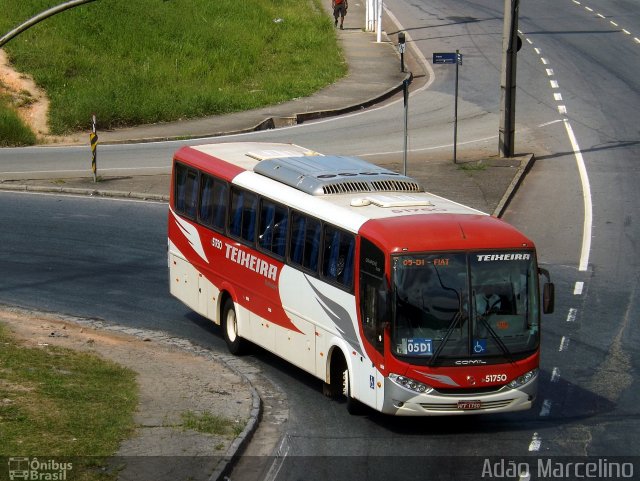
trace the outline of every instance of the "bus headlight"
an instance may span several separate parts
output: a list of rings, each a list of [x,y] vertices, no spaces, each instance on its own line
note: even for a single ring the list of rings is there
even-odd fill
[[[509,388],[516,389],[528,383],[538,375],[538,369],[536,368],[522,375],[511,381],[508,385]]]
[[[400,386],[405,388],[416,392],[422,394],[427,394],[433,392],[434,388],[425,384],[410,378],[396,374],[392,373],[388,375],[392,381]]]

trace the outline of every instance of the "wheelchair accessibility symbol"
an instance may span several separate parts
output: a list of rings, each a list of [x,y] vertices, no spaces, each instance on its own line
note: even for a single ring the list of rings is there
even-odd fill
[[[476,354],[481,354],[485,352],[486,352],[486,339],[475,339],[474,342],[473,349],[473,353]]]

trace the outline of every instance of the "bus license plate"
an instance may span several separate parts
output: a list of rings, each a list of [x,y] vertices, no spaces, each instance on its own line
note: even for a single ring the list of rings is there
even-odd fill
[[[461,410],[470,410],[481,409],[483,403],[479,400],[474,400],[472,401],[458,401],[457,407]]]

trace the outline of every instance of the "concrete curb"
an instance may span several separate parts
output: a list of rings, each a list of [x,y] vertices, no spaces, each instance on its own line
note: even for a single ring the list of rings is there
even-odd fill
[[[169,202],[169,195],[164,195],[149,193],[145,193],[122,191],[115,191],[95,189],[88,189],[50,186],[44,186],[21,184],[5,184],[0,182],[0,190],[7,191],[22,192],[45,193],[63,194],[102,197],[111,198],[124,198],[148,201],[165,202]]]
[[[229,479],[228,476],[246,448],[258,427],[262,417],[262,401],[256,389],[245,376],[239,373],[248,383],[251,388],[252,402],[253,404],[249,419],[245,428],[239,436],[233,441],[223,459],[219,465],[209,478],[208,481],[224,481]],[[227,364],[224,365],[236,373],[238,372]]]
[[[514,177],[494,211],[492,215],[499,218],[503,216],[510,202],[527,174],[535,162],[535,158],[534,154],[527,154],[521,162],[519,167]]]

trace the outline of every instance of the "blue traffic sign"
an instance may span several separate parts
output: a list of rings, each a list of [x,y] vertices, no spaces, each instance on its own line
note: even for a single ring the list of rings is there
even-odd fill
[[[454,51],[453,53],[433,53],[433,64],[456,64],[457,55]]]

